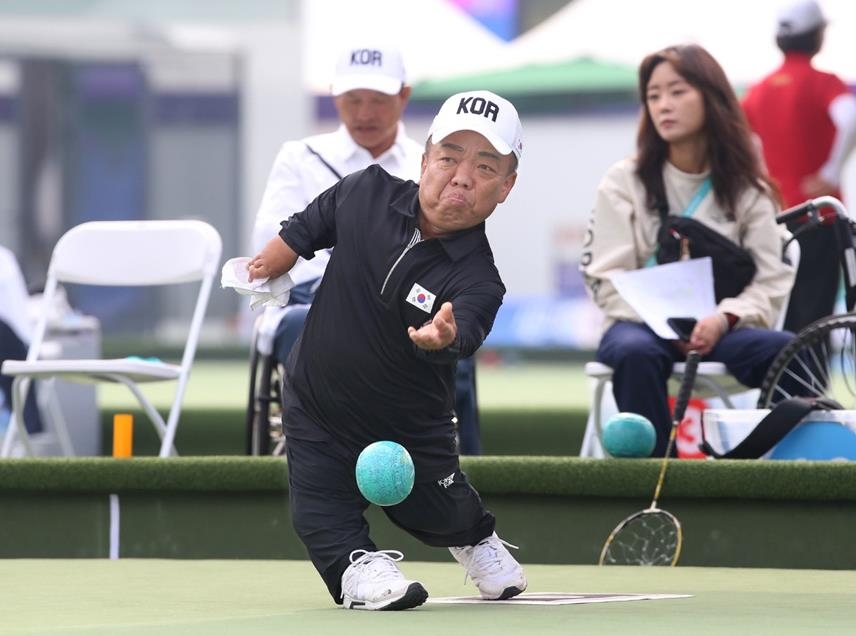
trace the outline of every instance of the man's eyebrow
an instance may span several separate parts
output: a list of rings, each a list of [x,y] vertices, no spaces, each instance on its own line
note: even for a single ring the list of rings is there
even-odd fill
[[[448,149],[459,152],[463,152],[464,148],[460,145],[449,142],[441,142],[440,147]]]
[[[466,150],[461,146],[451,142],[444,141],[439,144],[440,147],[459,153],[462,153]],[[480,151],[476,154],[481,158],[491,159],[498,163],[501,162],[501,156],[497,153],[486,151]]]
[[[499,154],[487,151],[481,151],[477,154],[481,157],[493,159],[498,162],[502,160]]]

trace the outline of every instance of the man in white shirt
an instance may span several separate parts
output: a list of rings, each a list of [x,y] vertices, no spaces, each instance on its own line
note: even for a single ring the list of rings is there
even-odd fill
[[[257,216],[253,233],[253,252],[257,253],[281,228],[281,222],[305,208],[312,199],[351,172],[377,164],[394,176],[416,181],[419,177],[423,145],[406,136],[401,117],[409,99],[411,89],[405,82],[405,72],[400,52],[392,48],[350,48],[341,53],[330,89],[341,124],[335,131],[284,143],[275,159]],[[329,256],[318,253],[311,261],[300,262],[290,274],[297,285],[316,279],[323,274]]]
[[[281,222],[301,211],[318,195],[352,172],[376,163],[392,175],[418,182],[424,146],[407,136],[401,118],[411,93],[400,51],[395,48],[369,45],[345,48],[340,54],[331,85],[331,93],[340,121],[338,130],[284,143],[274,162],[256,218],[252,239],[252,253],[257,253],[281,230]],[[277,362],[283,365],[302,328],[315,292],[329,260],[329,252],[318,252],[312,260],[301,259],[289,273],[295,284],[287,308],[267,308],[260,330],[262,339],[273,334],[272,354]],[[474,359],[468,358],[461,361],[456,383],[458,387],[458,414],[463,454],[479,454],[477,409],[475,400]]]

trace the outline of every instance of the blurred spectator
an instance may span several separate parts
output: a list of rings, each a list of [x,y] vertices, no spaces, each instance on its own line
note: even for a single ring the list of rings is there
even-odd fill
[[[743,106],[751,127],[758,136],[769,173],[780,187],[785,208],[789,208],[812,198],[827,195],[842,199],[840,184],[843,166],[856,141],[856,97],[838,76],[812,67],[812,59],[822,48],[827,21],[819,5],[813,0],[802,0],[785,7],[778,16],[776,43],[784,55],[782,64],[749,90],[743,101]],[[802,255],[785,322],[785,329],[798,331],[817,319],[833,313],[839,288],[839,256],[833,210],[826,210],[824,225],[799,234],[800,221],[793,222],[788,228],[797,235]]]
[[[7,247],[0,246],[0,366],[4,360],[22,360],[26,358],[30,331],[30,326],[27,307],[29,297],[19,264],[14,254]],[[0,375],[0,438],[8,425],[12,404],[11,395],[13,380],[10,376]],[[25,421],[28,431],[37,432],[43,430],[37,406],[35,386],[28,393],[25,409]]]

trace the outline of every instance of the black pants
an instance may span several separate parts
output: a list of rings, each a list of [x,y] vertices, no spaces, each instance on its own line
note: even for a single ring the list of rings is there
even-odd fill
[[[475,355],[461,359],[457,362],[455,382],[456,388],[456,400],[455,409],[459,440],[459,450],[461,455],[481,455],[480,426],[476,390],[476,364]]]
[[[370,504],[361,496],[355,481],[355,462],[360,449],[347,449],[331,439],[324,441],[310,441],[289,436],[286,448],[288,465],[289,495],[292,523],[312,562],[324,581],[331,596],[338,605],[342,602],[341,576],[350,564],[350,554],[354,550],[378,551],[370,536],[364,513]],[[494,532],[495,518],[484,506],[479,495],[461,471],[457,470],[452,481],[417,482],[409,496],[401,504],[382,508],[387,516],[395,525],[429,546],[444,547],[474,545]],[[307,417],[301,409],[289,408],[288,419]]]

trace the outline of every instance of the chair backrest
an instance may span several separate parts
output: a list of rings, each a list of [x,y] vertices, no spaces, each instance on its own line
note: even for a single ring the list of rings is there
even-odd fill
[[[85,222],[70,229],[59,239],[52,254],[42,301],[46,308],[50,306],[60,283],[72,283],[107,286],[156,286],[201,281],[183,357],[183,365],[194,357],[196,344],[215,276],[219,270],[222,247],[221,237],[214,227],[202,220],[144,220],[140,221],[103,221]],[[49,311],[43,310],[36,324],[27,360],[37,360],[49,319]]]
[[[60,282],[100,285],[127,286],[170,284],[200,280],[208,273],[218,271],[222,242],[217,230],[207,223],[199,220],[147,220],[143,221],[105,221],[87,222],[71,228],[59,240],[53,252],[48,275],[52,275]]]

